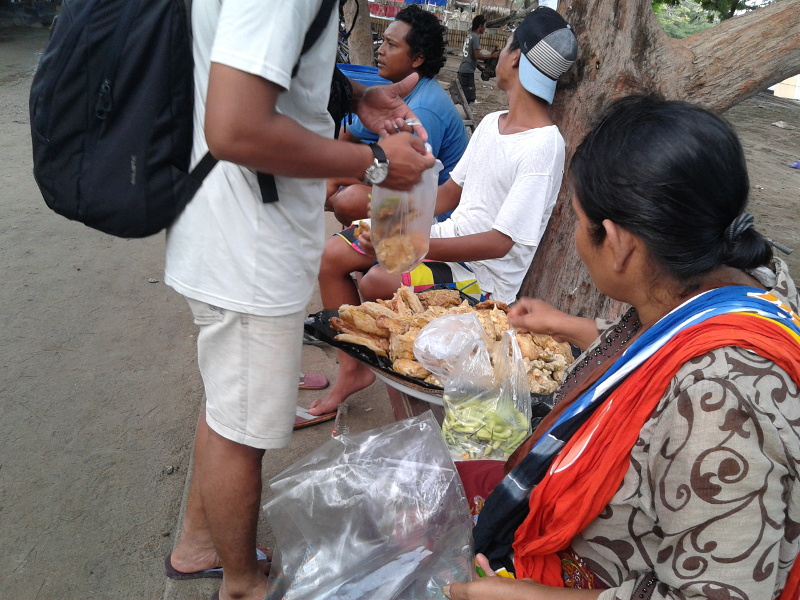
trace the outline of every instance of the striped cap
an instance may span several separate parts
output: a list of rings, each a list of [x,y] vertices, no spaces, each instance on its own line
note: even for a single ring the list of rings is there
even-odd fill
[[[526,60],[520,60],[519,78],[524,88],[534,95],[541,98],[547,102],[552,103],[556,87],[556,82],[570,67],[576,59],[578,50],[577,41],[569,24],[553,9],[542,6],[531,12],[514,32],[515,37]]]

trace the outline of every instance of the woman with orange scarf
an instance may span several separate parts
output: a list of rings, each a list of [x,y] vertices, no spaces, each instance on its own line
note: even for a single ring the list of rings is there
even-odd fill
[[[576,248],[599,290],[632,307],[606,329],[593,320],[569,316],[538,300],[520,300],[508,315],[515,326],[552,335],[585,349],[557,394],[555,408],[506,464],[507,474],[487,498],[473,532],[481,566],[490,576],[468,583],[450,583],[443,590],[453,600],[683,599],[798,600],[800,593],[800,327],[797,291],[783,262],[773,258],[770,244],[753,228],[753,218],[745,212],[749,184],[741,145],[729,124],[716,115],[689,104],[635,96],[613,103],[574,154],[570,174],[575,188]],[[492,576],[499,566],[516,574],[517,580]]]

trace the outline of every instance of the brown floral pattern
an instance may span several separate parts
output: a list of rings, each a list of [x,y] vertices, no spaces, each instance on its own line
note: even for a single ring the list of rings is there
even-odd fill
[[[650,599],[772,600],[780,594],[800,547],[800,393],[796,382],[773,363],[749,351],[728,346],[696,358],[681,368],[639,435],[623,484],[600,516],[573,540],[572,548],[594,574],[611,587],[600,595],[601,600],[629,600],[654,572],[657,582]],[[783,263],[775,260],[773,274],[753,273],[797,312],[797,291]]]

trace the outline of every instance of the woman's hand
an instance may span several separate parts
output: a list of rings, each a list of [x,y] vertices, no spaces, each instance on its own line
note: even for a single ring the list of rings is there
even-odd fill
[[[483,554],[477,554],[476,561],[487,576],[468,583],[453,582],[441,588],[444,595],[453,600],[588,600],[595,599],[600,595],[600,590],[578,590],[553,587],[537,583],[530,579],[510,579],[497,576],[489,565],[488,559]]]
[[[550,335],[560,342],[565,341],[561,336],[563,326],[570,316],[544,301],[531,298],[522,298],[511,307],[508,315],[510,324],[515,327],[527,330],[533,333]]]
[[[515,327],[527,330],[534,333],[551,335],[557,342],[569,342],[584,351],[598,337],[599,333],[594,320],[570,315],[557,309],[545,301],[529,298],[522,298],[511,307],[508,315],[510,324]]]

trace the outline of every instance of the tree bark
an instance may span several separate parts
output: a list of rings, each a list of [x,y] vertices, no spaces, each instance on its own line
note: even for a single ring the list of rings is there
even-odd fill
[[[653,12],[650,0],[573,0],[562,5],[562,13],[578,37],[579,55],[575,65],[561,82],[551,112],[567,142],[567,170],[574,150],[588,131],[593,120],[610,100],[636,92],[656,92],[667,98],[686,100],[721,112],[759,91],[800,71],[800,0],[784,0],[739,17],[729,19],[710,29],[683,40],[672,40],[665,35]],[[575,315],[613,317],[621,312],[619,303],[603,295],[594,287],[576,253],[573,240],[575,221],[570,205],[575,190],[567,176],[539,249],[519,294],[547,300],[560,309]]]
[[[353,27],[348,40],[348,46],[351,64],[374,66],[374,56],[370,23],[370,15],[369,11],[368,0],[356,0],[345,3],[345,25],[349,30],[352,24]],[[356,3],[358,6],[358,15],[353,26],[353,20],[356,10]]]

